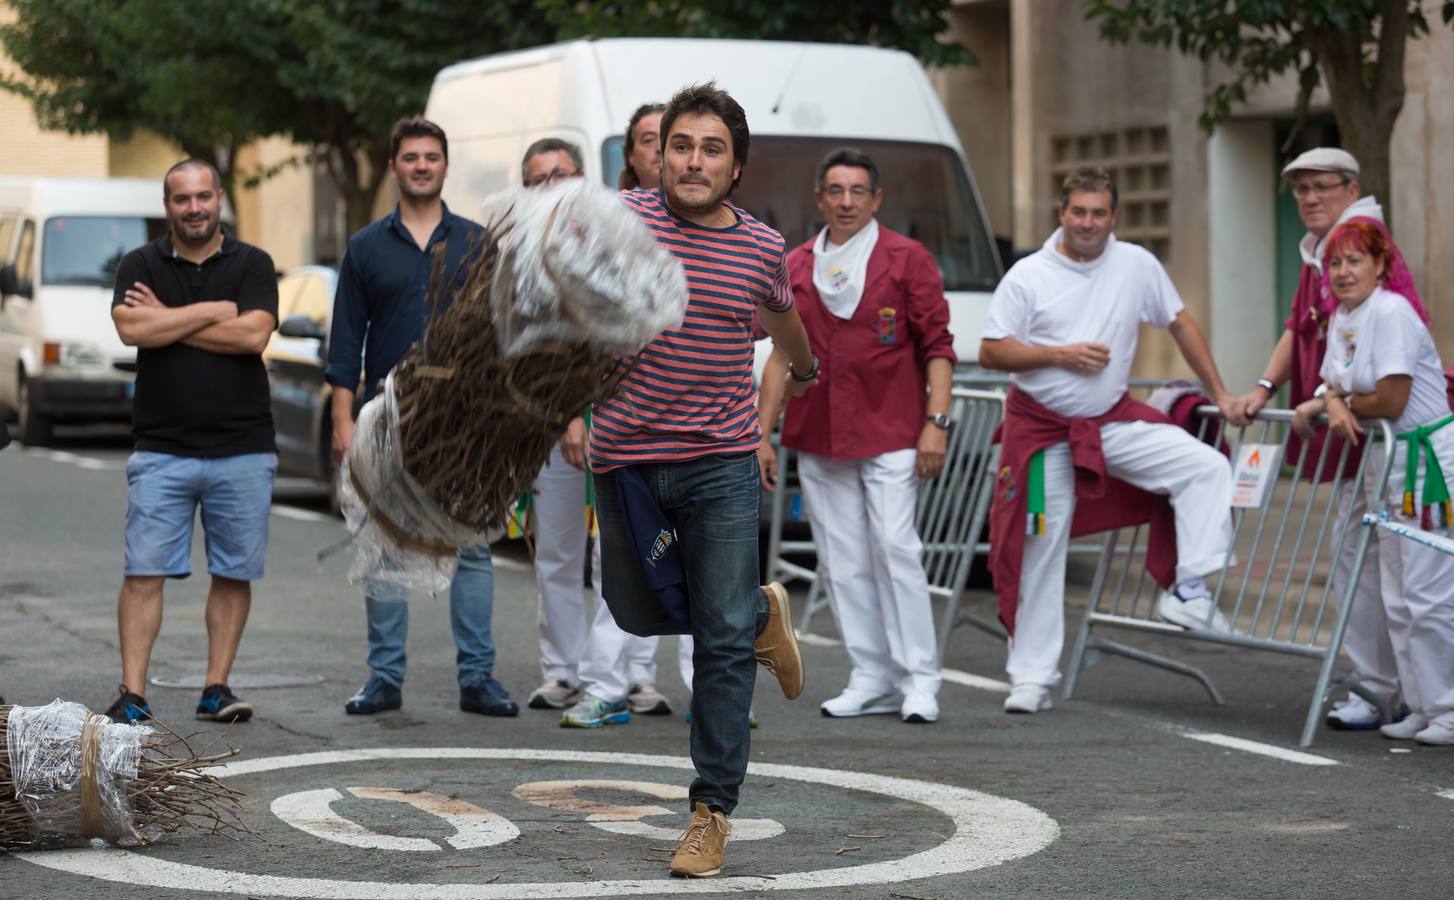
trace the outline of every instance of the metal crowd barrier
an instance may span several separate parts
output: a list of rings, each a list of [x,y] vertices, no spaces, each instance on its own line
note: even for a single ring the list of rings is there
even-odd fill
[[[976,554],[986,554],[988,545],[980,541],[991,501],[998,450],[992,443],[993,432],[1003,418],[1004,394],[1000,392],[954,387],[950,415],[954,420],[943,470],[938,477],[921,482],[915,523],[923,546],[923,560],[932,596],[947,600],[939,632],[941,658],[952,627],[967,621],[993,633],[1003,633],[992,620],[961,612],[961,599]],[[772,519],[767,558],[768,580],[808,582],[808,595],[796,626],[806,633],[814,616],[829,605],[820,570],[785,558],[785,554],[800,557],[816,552],[812,539],[786,539],[783,534],[788,522],[806,522],[796,477],[795,454],[780,450],[778,486],[771,496]]]
[[[1372,454],[1364,453],[1354,476],[1342,477],[1350,449],[1344,444],[1336,459],[1329,459],[1331,442],[1324,442],[1316,460],[1309,459],[1305,442],[1296,460],[1286,460],[1292,410],[1262,410],[1250,426],[1229,429],[1214,406],[1199,407],[1203,431],[1231,444],[1233,462],[1244,442],[1279,446],[1278,461],[1296,464],[1290,472],[1285,466],[1257,508],[1233,509],[1234,541],[1221,571],[1206,577],[1217,605],[1234,626],[1232,635],[1186,629],[1157,619],[1156,604],[1160,589],[1126,548],[1143,546],[1144,526],[1107,533],[1075,645],[1062,695],[1071,699],[1082,672],[1107,656],[1121,656],[1198,680],[1218,706],[1223,699],[1207,674],[1183,662],[1098,636],[1103,629],[1121,629],[1315,658],[1322,663],[1299,743],[1310,747],[1323,709],[1334,686],[1342,684],[1372,700],[1366,690],[1337,668],[1338,654],[1373,529],[1361,527],[1352,505],[1340,516],[1338,497],[1346,481],[1353,492],[1362,490]],[[1342,541],[1357,541],[1356,562],[1345,584],[1335,585],[1333,572]],[[1368,442],[1381,438],[1385,447],[1393,447],[1393,433],[1386,420],[1364,421]],[[1380,497],[1385,491],[1396,453],[1388,452],[1372,475]],[[1294,476],[1310,466],[1313,480]],[[1324,471],[1338,473],[1330,482],[1319,480]]]

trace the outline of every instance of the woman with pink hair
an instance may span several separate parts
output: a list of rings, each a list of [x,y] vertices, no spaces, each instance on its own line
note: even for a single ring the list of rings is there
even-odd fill
[[[1357,446],[1367,437],[1357,419],[1389,419],[1397,436],[1394,469],[1388,487],[1388,508],[1405,523],[1447,538],[1454,535],[1454,512],[1432,437],[1454,420],[1446,395],[1443,368],[1427,325],[1428,319],[1401,255],[1380,222],[1358,217],[1339,225],[1329,236],[1325,249],[1324,278],[1338,305],[1329,322],[1327,348],[1321,370],[1323,394],[1298,406],[1292,425],[1303,436],[1311,435],[1317,415],[1327,412],[1330,430]],[[1380,588],[1400,685],[1410,715],[1379,728],[1385,737],[1436,745],[1454,745],[1454,616],[1454,557],[1395,534],[1379,531]],[[1374,444],[1367,469],[1369,486],[1386,449]],[[1370,510],[1380,505],[1378,497],[1369,497]],[[1454,480],[1454,464],[1447,473]]]

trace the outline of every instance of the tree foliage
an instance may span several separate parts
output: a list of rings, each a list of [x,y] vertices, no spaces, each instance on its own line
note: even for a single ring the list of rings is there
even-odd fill
[[[267,173],[235,173],[235,150],[254,139],[276,135],[292,138],[324,162],[345,201],[350,229],[366,224],[387,167],[389,132],[398,117],[422,112],[437,70],[465,58],[549,42],[554,34],[530,0],[190,0],[10,0],[16,19],[0,29],[0,42],[23,74],[0,82],[0,86],[30,99],[42,124],[74,133],[105,133],[122,140],[143,129],[175,141],[188,153],[217,163],[230,184],[240,174],[256,178]]]
[[[1296,104],[1299,121],[1306,114],[1312,93],[1325,82],[1343,142],[1362,163],[1364,188],[1388,201],[1389,140],[1405,96],[1404,63],[1407,42],[1428,33],[1430,25],[1421,0],[1084,0],[1087,19],[1098,20],[1101,37],[1114,43],[1138,42],[1155,46],[1174,46],[1183,53],[1226,65],[1231,78],[1211,88],[1201,120],[1208,132],[1246,101],[1249,88],[1286,73],[1297,73],[1299,87]],[[1446,26],[1454,19],[1454,0],[1442,0],[1441,15]]]
[[[389,133],[397,118],[422,112],[436,72],[460,60],[586,34],[744,37],[870,43],[905,49],[931,64],[961,64],[974,59],[965,47],[942,39],[951,0],[842,0],[831,10],[807,0],[703,0],[628,0],[616,3],[563,0],[157,0],[8,0],[14,19],[0,26],[0,44],[19,69],[14,77],[0,77],[0,86],[30,100],[42,125],[75,133],[104,133],[122,140],[143,129],[177,142],[186,153],[217,163],[229,188],[236,180],[255,181],[269,172],[235,172],[236,150],[256,139],[278,134],[311,149],[308,161],[322,160],[344,199],[350,232],[367,223],[387,169]]]
[[[830,5],[810,0],[540,0],[562,38],[586,36],[605,37],[621,36],[734,38],[861,44],[866,43],[905,50],[930,65],[947,66],[975,63],[974,55],[962,44],[944,38],[952,0],[838,0]]]

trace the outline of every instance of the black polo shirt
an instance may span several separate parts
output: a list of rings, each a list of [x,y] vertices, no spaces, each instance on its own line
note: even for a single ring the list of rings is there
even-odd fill
[[[266,370],[260,354],[222,354],[176,343],[160,347],[138,349],[133,421],[136,449],[190,457],[217,458],[260,452],[276,452]],[[267,252],[226,236],[218,252],[199,265],[175,255],[168,235],[128,253],[118,267],[113,307],[124,302],[125,291],[138,281],[148,286],[166,307],[179,307],[203,301],[232,300],[241,312],[263,310],[278,318],[277,274]]]

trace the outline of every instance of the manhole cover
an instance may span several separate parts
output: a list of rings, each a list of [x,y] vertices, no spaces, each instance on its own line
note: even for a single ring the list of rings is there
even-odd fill
[[[325,679],[322,675],[291,673],[233,673],[228,680],[229,687],[235,690],[241,690],[309,686],[323,683]],[[200,690],[204,688],[205,670],[172,675],[152,676],[149,680],[151,685],[164,688],[175,688]]]

